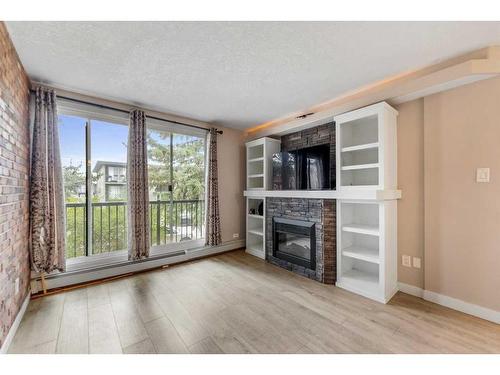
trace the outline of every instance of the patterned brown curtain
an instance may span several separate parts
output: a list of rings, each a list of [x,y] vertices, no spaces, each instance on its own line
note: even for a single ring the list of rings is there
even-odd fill
[[[149,206],[148,179],[147,155],[146,126],[145,115],[143,111],[137,110],[130,111],[130,119],[127,154],[128,212],[128,218],[129,260],[137,260],[149,257],[150,241]]]
[[[37,88],[35,96],[33,135],[32,144],[30,192],[30,242],[32,267],[35,271],[49,273],[55,270],[65,271],[65,220],[63,186],[58,131],[58,121],[56,99],[56,93],[52,90],[41,88]]]
[[[206,207],[206,245],[213,246],[221,244],[220,214],[219,211],[218,184],[217,150],[217,129],[211,128],[209,135],[208,164],[208,171]]]

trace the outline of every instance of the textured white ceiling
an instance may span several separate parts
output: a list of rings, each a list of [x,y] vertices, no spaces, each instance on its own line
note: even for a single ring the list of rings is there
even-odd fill
[[[149,108],[242,129],[299,111],[359,87],[401,72],[417,68],[469,51],[491,45],[500,45],[500,22],[217,22],[7,22],[7,27],[26,70],[33,79],[106,98],[135,103]]]

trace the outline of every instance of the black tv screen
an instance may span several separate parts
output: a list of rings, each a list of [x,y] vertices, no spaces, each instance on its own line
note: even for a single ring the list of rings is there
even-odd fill
[[[289,152],[281,152],[273,155],[273,190],[319,190],[330,189],[330,147],[329,144],[311,147]]]

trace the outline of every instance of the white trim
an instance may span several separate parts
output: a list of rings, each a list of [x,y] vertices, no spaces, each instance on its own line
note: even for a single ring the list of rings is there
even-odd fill
[[[244,196],[250,198],[263,198],[267,197],[288,198],[324,199],[330,199],[379,200],[390,200],[401,199],[402,195],[402,190],[381,190],[375,187],[362,188],[347,189],[343,188],[339,190],[266,190],[262,189],[258,190],[254,189],[249,189],[244,191]]]
[[[68,259],[66,263],[66,271],[71,272],[111,265],[128,261],[128,250],[120,250],[107,253],[91,255],[92,256],[84,256]],[[150,257],[157,257],[167,255],[178,252],[183,250],[198,249],[204,246],[205,239],[197,239],[195,240],[185,241],[177,243],[173,243],[166,245],[152,246],[150,250]]]
[[[14,338],[18,328],[23,318],[29,303],[31,294],[29,290],[14,321],[10,328],[8,333],[0,350],[0,354],[6,354],[12,341]]]
[[[62,287],[101,279],[160,267],[166,265],[182,262],[210,255],[216,254],[245,247],[245,240],[243,240],[229,241],[221,245],[212,247],[204,246],[196,249],[184,250],[177,255],[154,257],[143,261],[135,262],[128,262],[111,265],[101,268],[75,272],[70,272],[52,275],[46,277],[47,289]]]
[[[398,285],[401,292],[412,295],[437,304],[443,306],[480,318],[499,324],[500,324],[500,311],[497,311],[467,302],[451,297],[424,289],[411,285],[399,282]]]
[[[428,301],[433,302],[446,307],[463,312],[464,313],[478,317],[495,323],[500,324],[500,311],[497,311],[473,304],[457,299],[444,295],[433,292],[428,290],[424,290],[423,298]]]
[[[425,291],[421,288],[408,284],[400,282],[398,282],[398,290],[402,292],[411,295],[421,298],[423,298],[424,292]]]

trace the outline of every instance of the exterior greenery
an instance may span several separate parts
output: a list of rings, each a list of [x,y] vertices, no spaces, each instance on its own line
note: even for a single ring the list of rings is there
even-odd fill
[[[148,132],[148,164],[150,195],[151,246],[155,246],[192,239],[202,238],[204,234],[204,139],[196,137],[167,133]],[[86,255],[86,218],[85,195],[85,172],[81,165],[75,166],[71,164],[63,167],[64,184],[66,201],[66,257],[71,258]],[[99,202],[98,197],[92,196],[92,255],[127,249],[127,216],[126,201],[113,201]],[[93,173],[92,179],[93,183],[101,177]],[[171,164],[170,140],[172,140],[172,151],[173,159]],[[168,185],[172,186],[170,194]],[[171,172],[169,165],[174,166]]]

